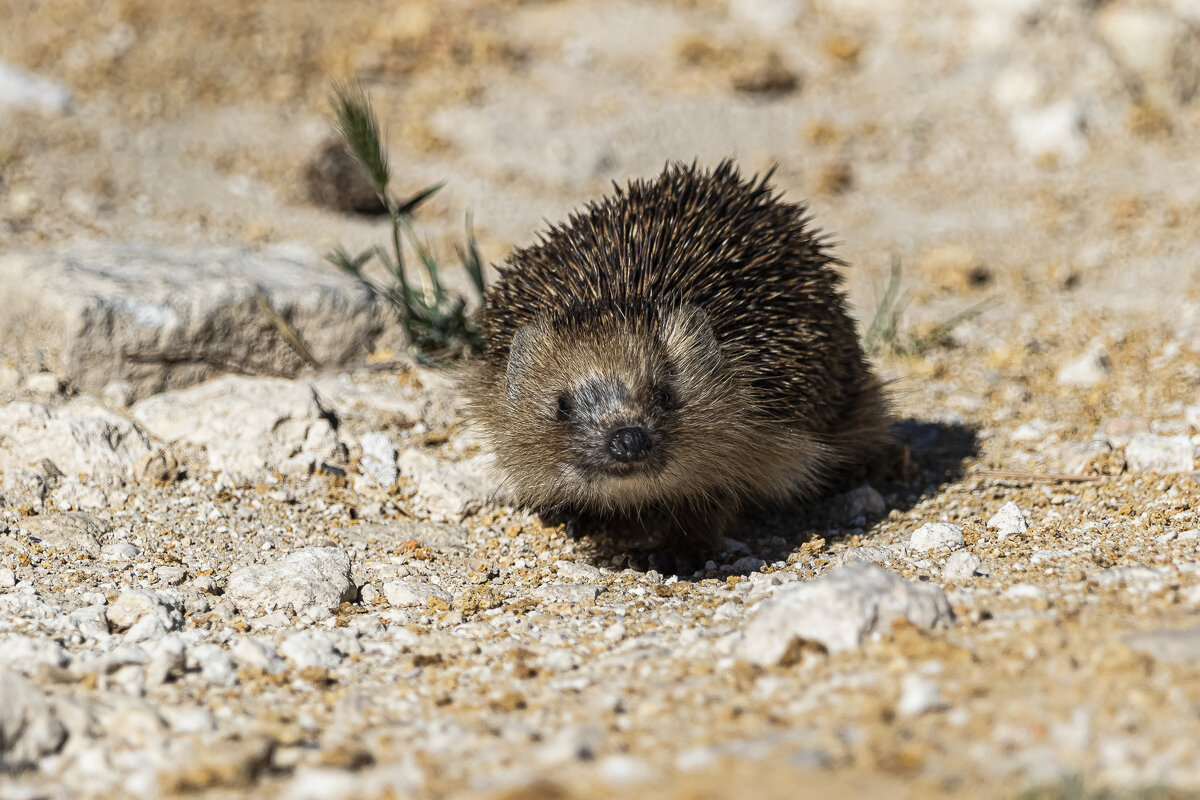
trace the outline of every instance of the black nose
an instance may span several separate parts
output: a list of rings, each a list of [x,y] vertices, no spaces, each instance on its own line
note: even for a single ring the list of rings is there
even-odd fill
[[[652,443],[646,431],[641,427],[635,427],[620,428],[613,432],[609,444],[609,451],[614,458],[621,462],[632,462],[641,461],[647,458],[652,447]]]

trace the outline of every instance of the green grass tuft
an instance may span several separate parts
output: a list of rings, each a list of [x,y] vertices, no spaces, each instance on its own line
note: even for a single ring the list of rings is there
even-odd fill
[[[932,348],[944,344],[956,327],[977,317],[998,304],[996,298],[987,298],[959,312],[937,326],[925,335],[916,337],[907,336],[901,332],[901,319],[910,302],[911,298],[909,291],[900,292],[901,274],[899,259],[893,257],[888,284],[879,299],[873,319],[863,338],[864,349],[874,356],[885,352],[901,356],[919,357]]]
[[[442,281],[442,265],[413,226],[415,211],[443,187],[441,183],[429,186],[404,199],[396,199],[390,192],[391,175],[380,126],[365,89],[358,83],[333,85],[330,97],[336,131],[343,145],[363,171],[386,208],[392,224],[390,248],[377,245],[353,256],[340,245],[326,255],[326,259],[396,307],[411,356],[425,364],[481,350],[482,342],[476,319],[467,313],[465,300],[446,290]],[[455,247],[462,266],[481,298],[484,292],[483,267],[468,213],[465,241]],[[418,260],[424,277],[421,287],[412,286],[405,271],[406,252]],[[380,264],[388,278],[388,283],[380,283],[369,276],[365,269],[374,261]]]

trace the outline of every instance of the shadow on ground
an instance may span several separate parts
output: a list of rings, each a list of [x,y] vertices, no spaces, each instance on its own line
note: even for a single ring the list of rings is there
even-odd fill
[[[869,540],[874,524],[894,510],[907,511],[922,500],[938,493],[944,486],[963,478],[965,461],[977,453],[978,443],[974,430],[959,424],[903,419],[893,426],[893,442],[876,462],[840,477],[834,487],[819,500],[799,501],[780,507],[749,509],[732,525],[727,538],[733,540],[723,554],[662,551],[652,546],[654,530],[645,531],[635,524],[589,519],[557,519],[568,523],[568,534],[591,543],[590,561],[596,565],[653,569],[687,579],[703,573],[704,562],[732,565],[744,556],[769,562],[785,560],[805,543],[818,538],[833,540],[853,535]],[[867,483],[883,497],[883,511],[857,508],[849,493]],[[733,570],[717,571],[721,575],[753,571],[750,560]]]

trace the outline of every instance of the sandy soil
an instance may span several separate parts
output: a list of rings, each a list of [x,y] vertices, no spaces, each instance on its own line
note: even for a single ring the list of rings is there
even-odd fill
[[[129,721],[92,734],[111,760],[89,784],[86,763],[52,762],[0,781],[12,798],[205,790],[215,796],[607,797],[862,796],[1183,796],[1200,789],[1200,643],[1180,657],[1148,633],[1193,629],[1200,610],[1198,474],[1140,469],[1128,446],[1139,432],[1200,440],[1200,158],[1200,13],[1191,2],[1040,0],[943,4],[841,0],[425,2],[24,2],[0,0],[0,60],[70,87],[69,112],[0,107],[0,231],[6,248],[49,248],[82,239],[246,246],[295,242],[316,261],[331,244],[365,245],[385,236],[385,222],[339,214],[309,202],[304,169],[328,135],[326,93],[333,78],[362,77],[386,120],[397,180],[415,189],[441,179],[448,185],[420,216],[436,247],[447,253],[469,210],[490,261],[617,181],[656,173],[665,161],[736,157],[748,172],[777,167],[775,182],[836,236],[859,319],[870,320],[894,259],[910,295],[897,337],[876,358],[895,388],[902,435],[918,464],[912,478],[879,485],[888,513],[856,521],[830,503],[797,518],[749,520],[735,533],[768,574],[819,577],[857,547],[903,545],[923,522],[958,523],[982,574],[945,577],[945,553],[923,556],[895,547],[889,568],[912,580],[943,585],[959,620],[950,630],[900,629],[853,652],[809,657],[789,667],[750,668],[722,649],[762,602],[735,553],[697,579],[672,582],[626,565],[612,548],[499,507],[471,512],[461,554],[439,555],[354,529],[427,516],[405,491],[377,496],[335,477],[226,485],[196,466],[186,483],[137,484],[100,513],[136,538],[149,566],[185,565],[187,584],[263,559],[263,549],[361,541],[359,583],[415,576],[448,586],[454,601],[361,624],[362,651],[318,673],[241,674],[233,685],[206,684],[197,674],[130,691],[159,723]],[[82,593],[154,584],[153,574],[47,551],[31,558],[0,549],[0,564],[71,612]],[[453,462],[474,453],[457,423],[408,428],[376,409],[347,418],[353,436],[380,429]],[[142,737],[232,750],[176,779],[134,767]],[[600,594],[590,605],[531,598],[564,561],[587,565]],[[121,686],[40,672],[34,683],[76,703],[117,707]],[[223,644],[254,625],[241,617],[189,613],[187,626]],[[957,312],[989,297],[998,303],[919,354],[910,345]],[[940,702],[916,715],[897,711],[908,675],[936,683]],[[211,508],[224,520],[254,501],[256,511],[235,542],[186,509]],[[1001,539],[987,521],[1009,501],[1028,516],[1029,531]],[[374,392],[409,391],[420,372],[351,374]],[[341,607],[336,628],[389,611],[383,596]],[[188,707],[207,713],[203,737],[176,719]],[[8,508],[4,522],[16,542],[21,513]]]

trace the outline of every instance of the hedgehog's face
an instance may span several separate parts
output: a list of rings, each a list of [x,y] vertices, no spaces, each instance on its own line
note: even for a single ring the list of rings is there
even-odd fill
[[[523,482],[532,483],[538,494],[559,498],[564,503],[611,509],[637,506],[669,493],[670,483],[686,480],[687,419],[696,413],[690,406],[703,402],[718,377],[721,355],[705,315],[691,308],[671,313],[661,326],[638,325],[625,321],[553,328],[542,322],[527,324],[513,339],[506,376],[507,409],[510,419],[496,453],[519,491]]]

